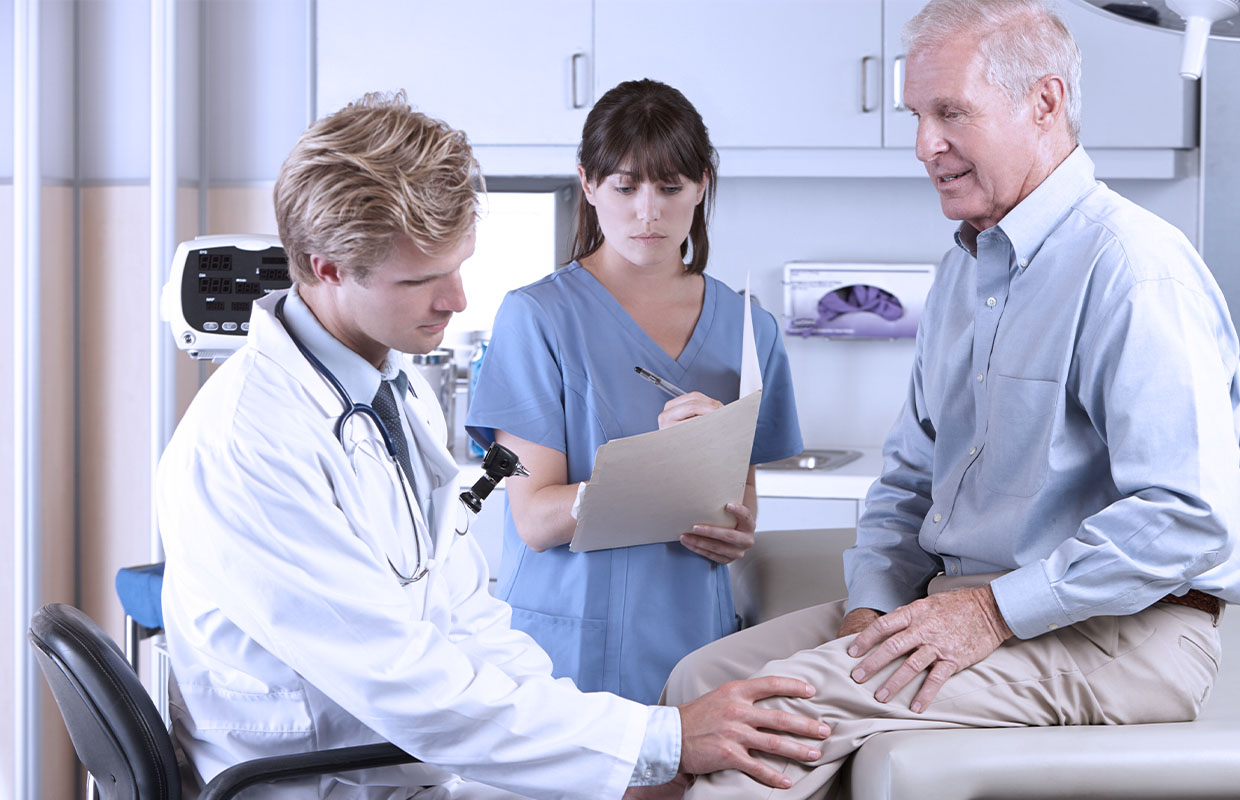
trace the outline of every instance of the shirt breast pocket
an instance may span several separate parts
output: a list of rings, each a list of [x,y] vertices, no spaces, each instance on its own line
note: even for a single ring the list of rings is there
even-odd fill
[[[982,463],[984,484],[991,491],[1009,496],[1028,497],[1034,495],[1045,482],[1049,465],[1049,448],[1052,438],[1059,387],[1056,381],[995,376],[993,383],[986,446]]]

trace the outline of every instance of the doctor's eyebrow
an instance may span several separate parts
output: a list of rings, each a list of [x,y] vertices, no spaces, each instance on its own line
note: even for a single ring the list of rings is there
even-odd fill
[[[427,283],[445,277],[452,275],[460,271],[460,266],[453,269],[431,273],[424,274],[417,277],[405,278],[401,282],[410,283]]]

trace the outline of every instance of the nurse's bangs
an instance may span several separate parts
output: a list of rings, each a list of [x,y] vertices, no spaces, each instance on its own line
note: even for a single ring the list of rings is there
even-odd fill
[[[682,177],[699,184],[711,166],[696,150],[693,142],[682,129],[674,129],[654,117],[645,117],[637,130],[622,131],[614,129],[605,137],[596,162],[597,173],[590,175],[589,165],[585,165],[592,181],[600,181],[613,174],[626,172],[637,182],[652,182],[679,183]]]
[[[624,171],[638,182],[679,184],[683,179],[705,185],[704,200],[695,207],[688,237],[681,245],[682,258],[693,252],[685,271],[696,274],[705,270],[709,253],[707,222],[714,200],[718,158],[700,114],[678,90],[657,81],[643,79],[619,84],[599,98],[587,116],[577,154],[580,168],[587,182],[596,185],[610,176]],[[604,241],[595,210],[582,194],[578,196],[577,227],[572,248],[572,260],[578,261],[594,253]]]

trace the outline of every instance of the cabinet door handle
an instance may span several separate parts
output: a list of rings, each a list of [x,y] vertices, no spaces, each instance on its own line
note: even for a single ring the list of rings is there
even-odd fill
[[[587,100],[582,97],[581,90],[587,82],[583,73],[586,63],[587,53],[579,52],[573,54],[571,58],[571,102],[573,110],[587,107]]]
[[[862,58],[861,63],[861,109],[862,113],[871,113],[877,110],[877,105],[871,105],[869,102],[869,79],[871,68],[877,61],[877,57],[873,56],[867,56]]]
[[[908,109],[904,102],[903,95],[903,87],[905,79],[905,66],[906,56],[902,54],[893,58],[893,109],[896,111],[907,111]]]

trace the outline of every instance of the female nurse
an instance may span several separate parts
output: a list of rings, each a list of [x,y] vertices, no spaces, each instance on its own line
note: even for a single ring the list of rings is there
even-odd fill
[[[469,410],[467,426],[475,439],[498,441],[518,454],[532,476],[506,482],[507,509],[498,594],[513,607],[513,626],[530,634],[551,656],[557,676],[570,676],[583,691],[606,690],[646,703],[656,702],[671,669],[684,654],[737,629],[727,564],[743,555],[754,542],[757,502],[752,465],[741,504],[728,505],[735,527],[696,525],[677,541],[574,554],[567,548],[576,524],[571,511],[581,483],[590,480],[596,448],[608,441],[676,424],[737,399],[745,299],[704,272],[708,258],[707,221],[715,192],[717,156],[700,115],[679,91],[660,82],[642,80],[622,83],[606,93],[588,114],[578,155],[581,189],[572,262],[549,276],[508,294],[495,318],[491,341]],[[788,364],[774,317],[754,306],[755,336],[765,385],[750,464],[796,455],[802,448]],[[634,372],[640,365],[688,392],[672,399]]]

